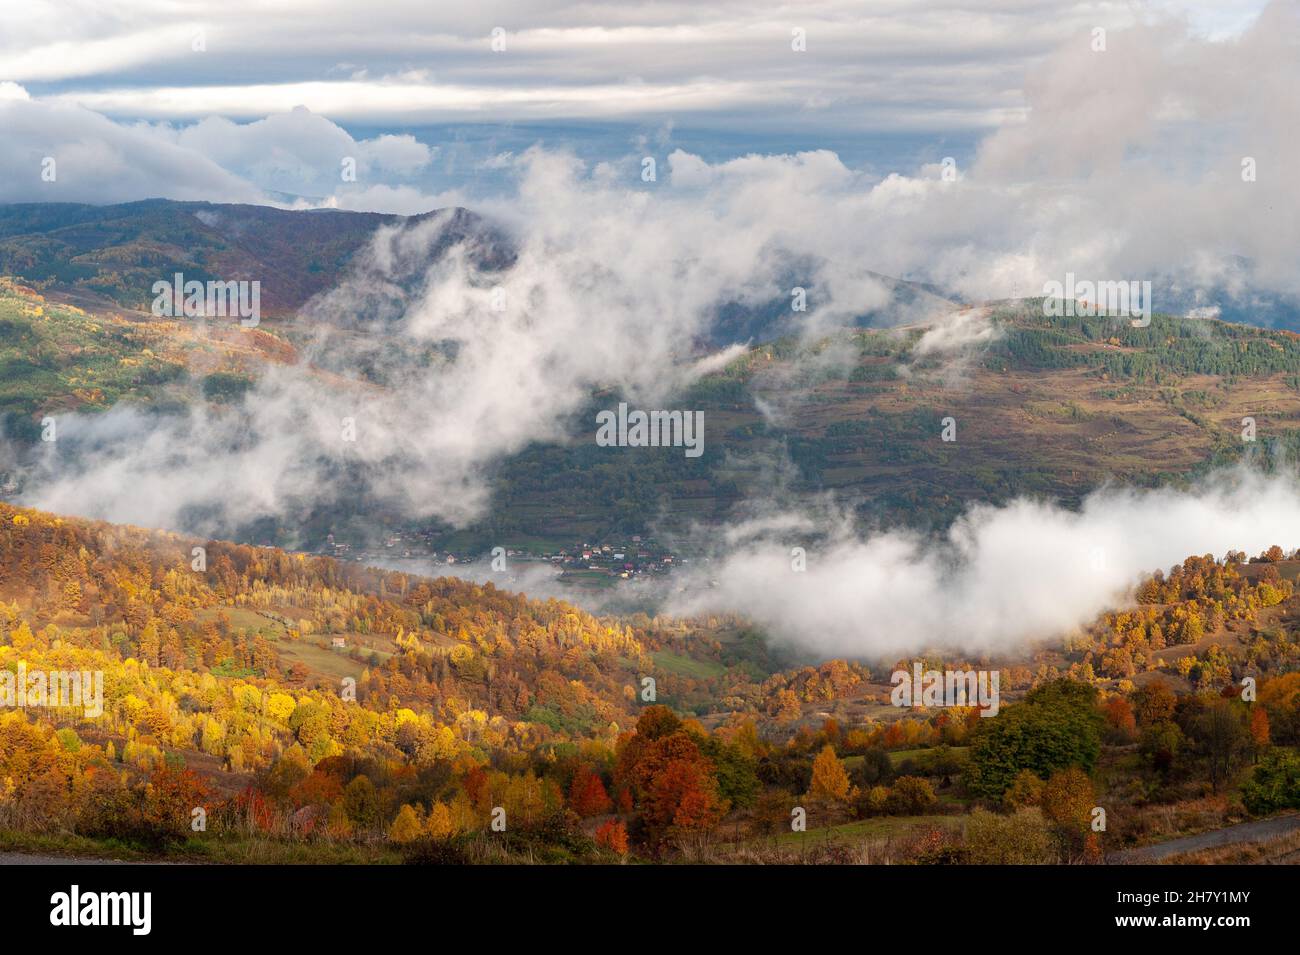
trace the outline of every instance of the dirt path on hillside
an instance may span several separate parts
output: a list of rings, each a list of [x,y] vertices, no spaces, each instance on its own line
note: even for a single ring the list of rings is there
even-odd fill
[[[1289,814],[1257,821],[1244,823],[1112,854],[1107,861],[1113,864],[1139,864],[1155,862],[1173,855],[1241,843],[1249,843],[1284,835],[1300,829],[1300,814]]]

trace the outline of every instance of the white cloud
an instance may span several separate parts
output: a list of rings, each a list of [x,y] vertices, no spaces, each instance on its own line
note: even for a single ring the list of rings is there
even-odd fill
[[[470,204],[469,197],[456,190],[449,190],[434,194],[428,194],[416,187],[376,184],[337,192],[323,200],[305,200],[294,204],[292,208],[331,208],[352,211],[411,216],[451,207],[464,207]]]
[[[0,202],[41,201],[67,201],[101,203],[131,201],[149,197],[237,202],[265,202],[263,191],[203,155],[159,139],[142,130],[121,126],[94,112],[77,106],[53,106],[35,99],[0,98],[0,126],[6,135],[0,154]],[[48,159],[55,160],[53,182],[43,178]]]
[[[299,104],[342,121],[357,120],[407,123],[473,119],[481,121],[567,117],[622,119],[640,114],[666,114],[740,107],[755,108],[770,100],[770,93],[759,84],[712,80],[689,83],[635,84],[612,83],[576,86],[540,82],[526,87],[346,80],[267,84],[204,86],[121,87],[55,94],[49,98],[55,102],[76,103],[111,115],[162,118],[217,114],[246,118],[290,109]]]
[[[178,127],[163,125],[142,127],[160,138],[213,161],[232,173],[266,190],[309,196],[327,196],[346,187],[342,178],[345,160],[351,160],[359,189],[376,185],[376,179],[407,177],[428,167],[437,150],[408,135],[383,135],[360,142],[331,121],[301,106],[244,125],[215,115],[194,124]]]
[[[0,18],[0,23],[10,27],[5,31],[8,41],[0,41],[0,74],[26,82],[94,76],[194,55],[193,45],[202,32],[201,23],[170,23],[164,26],[143,26],[127,34],[66,38],[68,33],[79,28],[101,29],[105,25],[102,16],[80,16],[69,10],[48,9],[51,4],[37,3],[35,9],[46,8],[44,26],[62,26],[57,39],[51,35],[37,38],[41,29],[30,21],[15,29],[10,21],[17,9]]]
[[[1289,551],[1300,545],[1300,490],[1293,477],[1266,478],[1245,471],[1222,473],[1193,491],[1102,489],[1089,496],[1078,513],[1044,502],[1018,500],[1004,507],[973,506],[940,540],[929,540],[911,532],[895,531],[860,536],[847,522],[822,514],[783,513],[731,529],[725,549],[692,582],[691,593],[676,600],[671,613],[694,614],[741,608],[776,638],[822,657],[846,656],[890,659],[931,649],[995,653],[1021,649],[1030,642],[1058,638],[1093,621],[1101,611],[1126,604],[1139,577],[1201,554],[1223,555],[1231,549],[1256,554],[1277,543]],[[793,571],[791,548],[806,548],[806,571]],[[823,542],[810,541],[829,529]]]
[[[709,331],[718,303],[735,296],[758,302],[786,294],[773,277],[786,249],[809,253],[833,251],[837,241],[797,214],[818,183],[852,180],[832,157],[812,155],[747,161],[723,170],[708,191],[675,189],[666,181],[660,195],[589,175],[571,155],[533,149],[517,161],[518,194],[484,208],[514,232],[516,262],[502,273],[480,273],[467,249],[452,249],[435,261],[430,252],[441,247],[443,217],[381,231],[353,274],[312,306],[308,317],[321,338],[305,351],[304,365],[276,371],[249,394],[240,414],[201,416],[171,422],[123,417],[121,426],[145,430],[138,439],[97,442],[91,421],[61,430],[61,450],[38,493],[39,504],[55,509],[176,528],[189,508],[222,507],[236,520],[282,511],[298,498],[332,494],[335,462],[352,460],[365,467],[379,496],[412,513],[471,521],[487,507],[485,472],[493,463],[535,441],[561,440],[594,388],[613,387],[650,406],[705,370],[696,344]],[[341,363],[345,375],[370,364],[382,367],[392,390],[322,383],[308,371],[309,362]],[[845,272],[834,284],[858,296],[867,276],[845,255],[822,274]],[[455,359],[427,364],[420,359],[429,346],[454,344]],[[359,436],[353,447],[339,444],[340,420],[355,417]],[[837,309],[836,300],[823,295],[806,317]],[[493,287],[505,293],[506,309],[493,309]],[[66,465],[85,433],[78,465]],[[253,474],[257,476],[256,494],[240,490]]]
[[[189,125],[117,123],[85,107],[28,97],[23,87],[5,83],[0,86],[0,125],[7,135],[0,156],[0,201],[71,201],[104,203],[156,198],[277,204],[276,194],[302,196],[327,207],[408,214],[424,213],[460,196],[427,194],[406,181],[428,169],[439,151],[407,134],[357,139],[331,121],[301,107],[245,124],[214,116]],[[47,182],[42,176],[46,157],[55,159],[56,179]],[[354,167],[355,179],[343,180],[345,159]]]
[[[996,337],[997,331],[991,320],[991,308],[984,307],[957,312],[947,321],[928,328],[920,337],[913,349],[915,356],[941,355],[952,352],[962,352],[988,343]]]
[[[711,162],[678,149],[666,156],[667,180],[652,196],[697,191],[722,210],[727,226],[743,231],[753,222],[772,244],[831,263],[818,277],[848,313],[870,308],[879,288],[864,272],[923,278],[973,299],[1035,294],[1048,279],[1075,274],[1137,279],[1176,275],[1187,284],[1295,293],[1300,287],[1289,250],[1300,244],[1300,180],[1285,171],[1300,142],[1292,117],[1300,112],[1300,33],[1295,2],[1275,2],[1239,37],[1213,42],[1188,34],[1180,22],[1154,19],[1109,30],[1107,52],[1093,52],[1086,30],[1077,31],[1026,75],[1025,121],[1003,125],[984,140],[974,163],[946,183],[933,163],[883,176],[849,168],[829,149]],[[364,115],[439,100],[481,111],[552,106],[596,95],[609,116],[636,112],[635,98],[675,98],[654,80],[608,84],[461,86],[407,65],[386,81],[268,85],[265,102],[245,87],[177,86],[186,98],[222,89],[219,99],[195,104],[241,112],[286,108],[245,124],[215,115],[190,124],[119,127],[72,101],[116,96],[112,91],[57,93],[23,102],[24,88],[12,85],[0,109],[9,136],[2,199],[174,197],[251,200],[268,192],[298,194],[332,207],[404,212],[426,211],[451,196],[435,177],[436,147],[402,134],[358,139],[308,105]],[[621,21],[601,26],[622,36],[644,14],[655,31],[670,30],[670,14],[623,9]],[[610,183],[637,181],[639,156],[602,164],[593,175]],[[915,18],[889,27],[902,43],[936,14],[899,6]],[[741,79],[712,77],[684,84],[673,86],[689,98]],[[39,180],[40,161],[51,155],[68,171],[56,186]],[[501,69],[488,51],[469,74],[482,83]],[[341,183],[338,164],[345,155],[358,158],[358,182]],[[598,31],[582,39],[583,48],[621,42]],[[1241,163],[1248,156],[1259,168],[1256,182],[1242,182]],[[510,155],[486,163],[493,175],[519,162]],[[129,96],[155,96],[162,86],[127,87]],[[684,37],[709,28],[691,19]],[[960,91],[949,91],[946,110],[962,99]],[[360,90],[355,103],[332,98]],[[851,7],[824,13],[851,17]],[[1018,7],[1003,16],[1031,16]]]
[[[41,502],[69,510],[94,504],[98,516],[138,520],[143,512],[173,527],[186,506],[223,503],[245,518],[299,497],[330,493],[331,464],[344,450],[376,477],[380,492],[410,513],[473,521],[488,504],[484,475],[496,462],[533,442],[564,439],[573,414],[596,388],[614,387],[651,406],[700,372],[698,342],[709,337],[719,304],[788,302],[790,269],[810,275],[809,312],[790,314],[791,327],[816,335],[890,299],[877,274],[927,277],[976,295],[1000,291],[1019,274],[1025,284],[1067,270],[1102,276],[1124,266],[1123,243],[1097,240],[1117,229],[1111,207],[1097,203],[1090,180],[1057,186],[1058,203],[1027,214],[1030,195],[1046,190],[973,172],[957,181],[897,176],[874,182],[823,151],[710,163],[681,151],[670,154],[665,177],[653,184],[641,183],[635,164],[591,173],[573,155],[536,148],[505,161],[517,179],[516,192],[479,208],[511,230],[518,253],[512,268],[481,274],[464,248],[433,259],[442,237],[440,219],[381,232],[356,272],[314,306],[310,317],[322,336],[306,360],[342,357],[345,374],[371,364],[383,368],[394,389],[321,387],[302,367],[279,372],[251,395],[235,431],[227,420],[182,422],[168,444],[176,466],[169,472],[125,441],[103,447],[107,479],[94,470],[43,484]],[[959,313],[925,338],[922,350],[958,359],[992,335],[981,311]],[[422,194],[380,185],[332,196],[327,203],[419,207]],[[1221,247],[1226,229],[1206,218],[1199,233],[1183,215],[1181,244],[1197,243],[1207,262]],[[270,123],[228,147],[235,158],[262,153]],[[338,421],[348,415],[364,425],[356,448],[338,448]],[[264,494],[212,498],[250,474],[260,474]],[[455,360],[408,363],[404,357],[454,343]],[[339,133],[302,112],[289,119],[342,144]],[[1167,187],[1190,205],[1204,189],[1196,179]],[[1232,229],[1291,228],[1258,215]],[[383,313],[395,321],[362,325],[370,334],[357,334],[355,319]],[[491,307],[495,285],[507,296],[504,312]],[[343,324],[346,345],[329,330]],[[216,123],[203,136],[232,130]]]
[[[191,120],[212,113],[248,118],[286,110],[302,103],[337,120],[437,121],[475,115],[496,120],[694,115],[786,126],[797,123],[829,131],[850,128],[982,128],[1014,114],[1023,106],[1017,83],[1025,68],[1069,36],[1100,22],[1118,28],[1132,23],[1141,10],[1099,0],[1049,9],[1030,1],[975,5],[954,0],[823,0],[811,5],[725,0],[708,4],[525,2],[491,3],[470,10],[405,0],[361,6],[346,0],[280,4],[154,0],[106,5],[93,0],[35,1],[0,14],[0,77],[48,86],[76,102],[117,115]],[[497,26],[506,31],[506,51],[493,53],[489,35]],[[791,50],[791,31],[806,31],[807,53]],[[192,36],[202,30],[206,51],[192,51]]]

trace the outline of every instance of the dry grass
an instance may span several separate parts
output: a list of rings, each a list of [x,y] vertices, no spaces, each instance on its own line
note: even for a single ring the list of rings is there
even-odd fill
[[[1117,814],[1117,817],[1127,821],[1117,834],[1125,845],[1145,845],[1222,828],[1243,821],[1246,817],[1245,813],[1226,796],[1221,794],[1182,800],[1164,805],[1147,805]]]
[[[1286,865],[1300,864],[1300,830],[1282,835],[1248,843],[1240,843],[1173,855],[1160,860],[1158,864],[1171,865],[1281,864]]]
[[[797,842],[773,839],[758,840],[741,843],[725,843],[714,841],[679,842],[676,847],[677,854],[673,861],[688,864],[807,865],[896,865],[938,861],[937,857],[958,847],[962,838],[955,828],[923,823],[892,832],[886,836],[848,841],[821,836],[811,831],[806,841]]]

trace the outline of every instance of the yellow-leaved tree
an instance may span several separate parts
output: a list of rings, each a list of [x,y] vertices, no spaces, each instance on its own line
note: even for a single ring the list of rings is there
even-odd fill
[[[849,798],[850,781],[843,763],[828,743],[814,760],[810,793],[811,797],[836,802],[844,802]]]
[[[421,835],[422,829],[419,818],[411,805],[405,803],[397,814],[389,829],[389,837],[391,841],[398,843],[407,843],[413,841]]]
[[[451,812],[446,804],[439,802],[435,802],[430,811],[426,823],[426,831],[430,837],[439,840],[448,838],[453,832],[453,822]]]

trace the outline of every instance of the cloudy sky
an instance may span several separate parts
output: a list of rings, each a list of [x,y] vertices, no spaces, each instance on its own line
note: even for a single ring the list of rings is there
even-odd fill
[[[596,162],[683,150],[715,163],[744,155],[830,150],[849,166],[884,177],[951,156],[966,163],[989,134],[1028,123],[1045,64],[1072,51],[1088,52],[1095,28],[1123,36],[1155,26],[1161,36],[1233,46],[1259,19],[1264,0],[1156,0],[1148,3],[1023,0],[825,0],[821,2],[616,3],[490,2],[471,5],[405,0],[280,0],[34,0],[0,7],[0,126],[8,126],[0,201],[51,198],[113,200],[149,194],[233,200],[298,196],[359,208],[412,213],[461,196],[510,188],[501,159],[540,142]],[[61,186],[41,189],[39,160],[56,153],[67,159]],[[1088,65],[1104,73],[1134,68],[1115,60],[1162,55],[1131,50]],[[358,159],[357,183],[339,183],[340,156]]]
[[[0,17],[0,75],[51,101],[76,103],[119,117],[189,121],[212,114],[252,119],[304,105],[339,122],[422,124],[453,121],[672,120],[750,128],[756,123],[821,131],[986,128],[1022,115],[1024,69],[1070,38],[1096,27],[1120,29],[1165,15],[1183,18],[1196,35],[1225,39],[1243,32],[1264,5],[1260,0],[1166,0],[1154,3],[1052,3],[1039,0],[895,0],[806,2],[626,3],[490,2],[473,5],[397,0],[360,4],[346,0],[41,0],[7,5]],[[806,37],[804,54],[791,49],[796,29]]]

